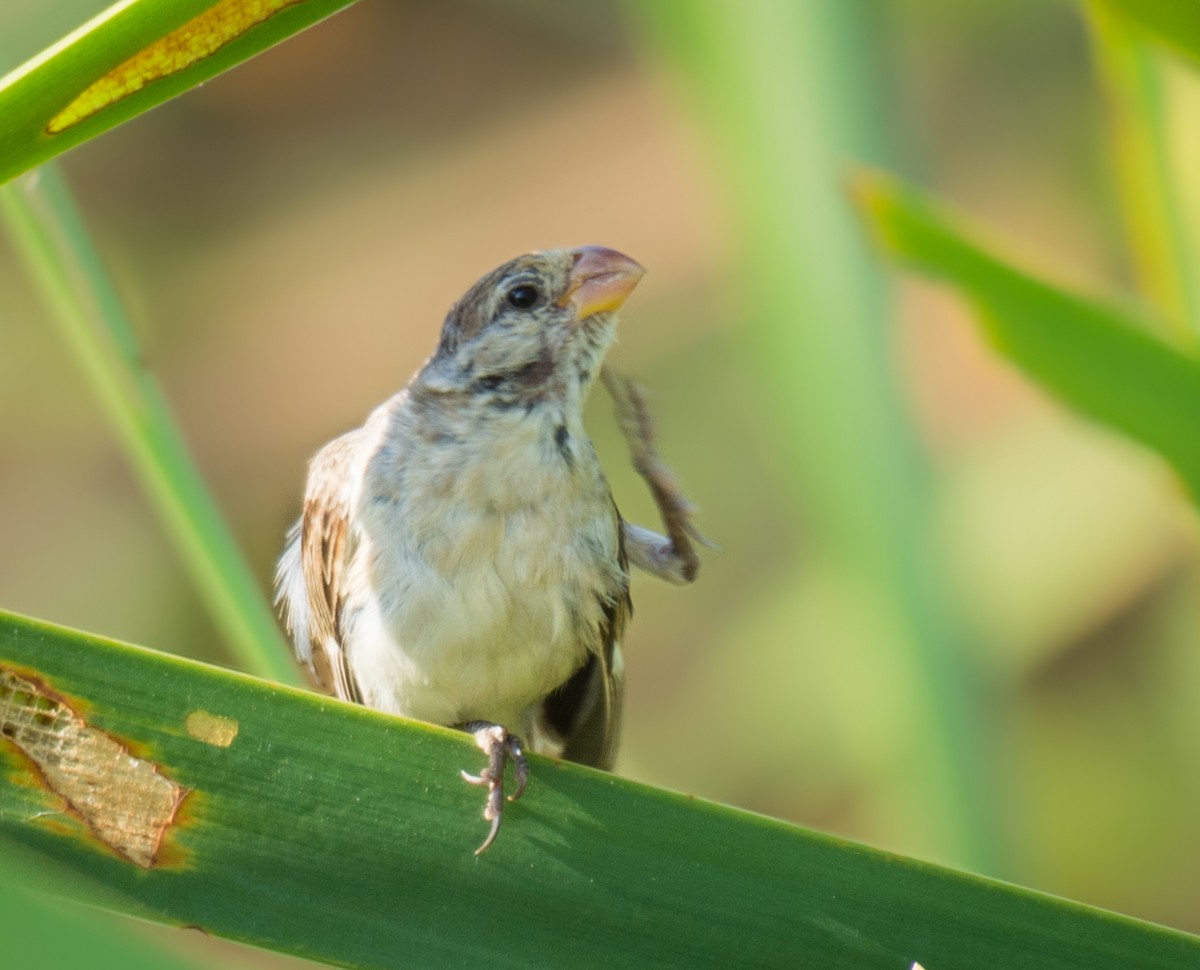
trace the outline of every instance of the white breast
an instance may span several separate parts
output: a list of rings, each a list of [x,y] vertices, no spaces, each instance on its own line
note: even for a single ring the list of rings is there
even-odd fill
[[[385,448],[373,464],[360,500],[361,527],[353,572],[356,581],[344,609],[343,645],[368,705],[444,725],[487,719],[528,735],[535,704],[579,667],[599,628],[602,606],[597,591],[611,588],[617,571],[617,520],[591,446],[578,447],[571,463],[545,449],[554,431],[522,425],[522,415],[513,415],[512,434],[480,437],[487,454],[463,454],[461,447],[427,450],[417,462],[410,447]],[[581,427],[571,430],[579,444],[587,445]]]

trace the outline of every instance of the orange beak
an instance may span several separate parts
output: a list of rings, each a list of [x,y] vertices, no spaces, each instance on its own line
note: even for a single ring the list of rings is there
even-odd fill
[[[644,268],[632,259],[614,250],[596,246],[586,246],[572,251],[575,263],[570,275],[566,292],[558,302],[559,307],[572,305],[579,320],[603,312],[616,310],[622,305],[644,274]]]

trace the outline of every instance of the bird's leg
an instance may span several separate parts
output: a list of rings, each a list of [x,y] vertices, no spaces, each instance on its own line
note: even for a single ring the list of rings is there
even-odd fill
[[[493,843],[499,831],[504,801],[503,780],[506,764],[510,760],[514,763],[517,779],[517,790],[508,796],[508,801],[516,801],[524,791],[529,777],[530,767],[520,738],[499,724],[485,721],[472,721],[456,726],[472,734],[479,748],[487,755],[488,763],[479,775],[473,775],[465,771],[461,772],[463,779],[471,784],[487,787],[488,791],[483,816],[492,823],[487,837],[474,854],[479,855]]]
[[[700,534],[691,521],[694,509],[678,488],[670,471],[660,458],[655,447],[655,431],[641,388],[630,378],[604,364],[600,377],[613,399],[618,423],[630,449],[633,468],[647,483],[660,513],[667,536],[663,536],[644,528],[623,522],[626,552],[634,565],[670,582],[686,585],[694,580],[699,567],[699,559],[692,544],[693,540],[707,546],[713,545]]]

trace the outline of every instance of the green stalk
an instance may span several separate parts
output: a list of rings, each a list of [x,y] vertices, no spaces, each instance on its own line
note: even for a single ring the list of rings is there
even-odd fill
[[[1200,337],[1200,296],[1197,292],[1195,255],[1182,222],[1183,211],[1170,158],[1163,70],[1158,52],[1131,25],[1123,13],[1104,4],[1092,4],[1087,7],[1099,80],[1107,99],[1110,137],[1117,189],[1128,236],[1133,267],[1141,290],[1170,325],[1171,335],[1183,345],[1195,348]]]
[[[858,25],[856,3],[721,2],[629,4],[654,46],[675,66],[705,125],[725,176],[729,207],[735,216],[741,275],[738,303],[750,318],[763,377],[774,394],[777,438],[795,473],[818,554],[825,554],[856,577],[866,599],[890,623],[892,648],[900,650],[912,681],[893,689],[911,691],[917,724],[913,743],[922,756],[911,784],[915,805],[948,859],[995,873],[998,856],[988,787],[986,733],[982,721],[987,706],[974,677],[933,544],[937,533],[935,501],[925,463],[907,419],[891,363],[892,350],[885,326],[889,311],[879,271],[870,258],[843,193],[846,162],[867,144],[866,132],[882,130],[874,101],[856,66],[873,62]],[[804,649],[832,650],[837,644],[805,644]]]
[[[299,673],[269,607],[192,460],[158,383],[144,366],[129,319],[93,247],[61,177],[48,165],[33,175],[0,187],[0,218],[28,272],[39,289],[66,344],[94,391],[133,467],[235,658],[250,672],[290,684],[300,684]]]

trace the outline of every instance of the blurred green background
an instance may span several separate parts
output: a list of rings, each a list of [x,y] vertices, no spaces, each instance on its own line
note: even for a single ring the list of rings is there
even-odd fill
[[[1087,287],[1127,294],[1135,277],[1123,239],[1105,108],[1080,10],[1069,2],[914,0],[730,4],[366,1],[229,74],[71,153],[62,163],[205,474],[266,590],[285,529],[297,513],[307,457],[401,385],[432,349],[444,310],[483,271],[525,249],[599,242],[631,254],[651,270],[625,311],[615,359],[651,389],[663,451],[721,549],[707,554],[697,586],[682,590],[635,578],[636,617],[626,648],[629,694],[622,774],[1199,932],[1200,848],[1197,844],[1200,670],[1196,518],[1160,460],[1061,409],[995,357],[951,292],[894,275],[869,251],[843,191],[852,162],[867,159],[904,172],[984,221],[1020,260]],[[158,648],[228,663],[216,633],[6,241],[0,240],[0,535],[0,604],[9,609]],[[100,2],[18,0],[0,8],[0,57],[14,66],[100,10]],[[655,514],[598,392],[589,419],[625,516],[652,526]],[[1194,77],[1168,62],[1162,70],[1171,117],[1186,119],[1198,104]],[[1200,150],[1182,123],[1170,148],[1182,173]]]

